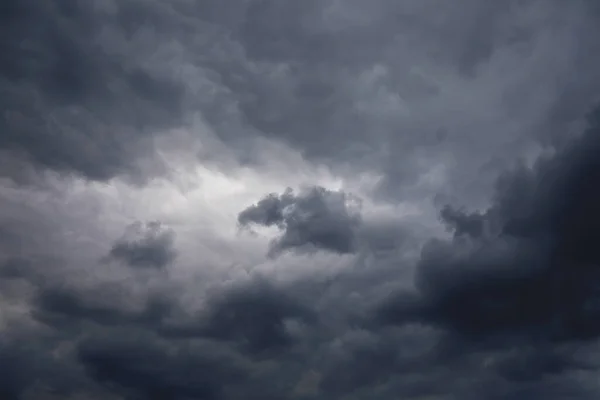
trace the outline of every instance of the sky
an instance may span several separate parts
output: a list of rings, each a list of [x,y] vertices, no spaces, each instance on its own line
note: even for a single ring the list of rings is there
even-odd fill
[[[600,69],[600,6],[594,0],[300,0],[3,0],[0,11],[0,398],[8,400],[331,400],[555,400],[600,399],[600,249],[597,237],[600,226]]]

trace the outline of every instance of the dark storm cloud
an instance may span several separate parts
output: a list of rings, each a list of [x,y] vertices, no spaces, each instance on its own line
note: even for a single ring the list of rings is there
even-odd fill
[[[271,194],[241,212],[238,217],[238,222],[243,226],[254,224],[266,226],[276,226],[283,234],[271,243],[270,254],[275,255],[287,250],[303,251],[316,249],[320,249],[342,254],[351,253],[356,250],[356,231],[360,224],[360,213],[349,204],[353,200],[352,196],[340,191],[331,191],[321,187],[315,187],[305,190],[296,195],[291,189],[280,195]]]
[[[474,237],[478,237],[482,235],[485,224],[484,216],[477,212],[469,213],[464,210],[456,209],[450,206],[444,206],[440,212],[440,216],[443,222],[453,231],[456,236],[467,235]]]
[[[204,334],[217,340],[226,340],[239,343],[245,349],[256,354],[272,351],[280,351],[293,344],[293,340],[286,328],[285,322],[295,320],[304,323],[313,324],[316,317],[308,307],[294,300],[280,291],[263,284],[257,286],[235,290],[224,297],[216,300],[211,308],[203,329]]]
[[[470,214],[447,207],[442,210],[442,219],[453,225],[455,236],[451,241],[433,240],[424,247],[418,267],[418,295],[405,294],[381,310],[384,319],[399,322],[410,320],[439,324],[464,335],[486,336],[495,335],[525,335],[556,340],[594,339],[600,334],[599,315],[600,292],[598,285],[600,257],[594,237],[600,223],[598,210],[600,169],[597,153],[600,148],[600,122],[597,108],[590,118],[589,127],[581,138],[569,144],[552,157],[541,159],[533,168],[521,167],[500,179],[494,204],[486,212]]]
[[[154,298],[148,298],[140,309],[127,309],[124,304],[119,304],[116,298],[108,302],[100,298],[107,293],[101,292],[94,295],[81,293],[73,289],[54,287],[40,287],[35,300],[35,310],[32,316],[37,320],[47,325],[62,329],[80,328],[82,324],[90,322],[106,326],[145,326],[152,330],[159,327],[163,319],[167,317],[172,310],[173,304],[166,299]]]
[[[82,380],[74,366],[56,359],[48,351],[48,346],[52,341],[51,337],[45,341],[34,341],[38,338],[27,337],[0,343],[0,368],[3,378],[0,384],[0,395],[3,399],[12,400],[20,400],[26,392],[42,381],[51,380],[54,384],[50,392],[59,396],[65,396],[71,393],[74,386],[81,384]]]
[[[233,29],[249,60],[260,61],[261,69],[221,69],[221,81],[236,97],[239,110],[246,121],[263,135],[283,141],[302,151],[307,158],[354,171],[374,170],[384,175],[379,190],[387,196],[422,196],[422,178],[432,166],[443,164],[445,177],[450,184],[439,190],[455,196],[474,198],[516,154],[526,153],[541,136],[545,141],[560,138],[594,97],[598,89],[598,57],[583,55],[595,53],[593,19],[578,6],[565,6],[553,1],[492,3],[466,0],[460,8],[442,7],[436,1],[412,2],[392,2],[384,0],[365,3],[267,1],[249,2],[239,27]],[[567,78],[573,64],[580,66],[581,75],[573,79]]]
[[[176,125],[180,114],[183,89],[175,82],[159,76],[135,62],[134,58],[124,59],[109,48],[119,43],[101,43],[100,36],[103,30],[120,29],[112,17],[98,12],[93,3],[73,0],[40,2],[28,0],[10,0],[3,3],[0,13],[1,24],[0,91],[3,113],[0,122],[0,150],[23,157],[37,168],[48,168],[62,172],[75,173],[94,180],[107,180],[122,173],[137,174],[136,158],[142,150],[141,139],[159,129]]]
[[[12,279],[16,279],[24,277],[28,275],[30,264],[25,260],[17,258],[10,258],[4,261],[0,265],[0,277],[7,280]]]
[[[78,357],[90,377],[96,381],[111,388],[131,399],[217,399],[228,398],[223,394],[228,385],[244,377],[245,372],[241,366],[236,367],[232,360],[228,360],[224,354],[210,354],[210,349],[206,348],[199,354],[193,346],[173,349],[166,343],[146,335],[136,335],[132,332],[130,337],[107,337],[93,338],[83,342],[77,351]]]
[[[4,174],[23,179],[19,161],[28,160],[37,167],[78,173],[91,179],[106,180],[122,174],[141,179],[151,172],[141,170],[140,159],[153,154],[152,143],[147,139],[162,130],[182,125],[197,113],[226,145],[235,150],[240,162],[256,161],[260,149],[254,140],[264,137],[289,144],[308,158],[354,172],[367,170],[385,174],[379,191],[388,195],[406,194],[410,186],[419,193],[419,180],[433,163],[443,163],[455,189],[446,188],[450,195],[477,191],[463,182],[477,179],[483,184],[533,136],[535,128],[556,132],[579,118],[579,112],[595,94],[598,62],[594,56],[594,24],[585,6],[551,1],[494,3],[465,0],[460,8],[441,7],[433,0],[423,2],[378,0],[367,3],[326,1],[237,1],[227,6],[212,0],[197,4],[179,0],[167,3],[130,0],[119,2],[50,1],[41,5],[31,0],[7,2],[2,11],[3,54],[0,68],[3,107],[1,149],[20,159],[2,167]],[[457,164],[453,160],[467,149],[468,155]],[[572,65],[579,66],[576,77],[569,73]]]
[[[269,255],[294,252],[300,257],[258,259],[251,253],[241,267],[219,252],[219,281],[211,281],[210,241],[188,236],[175,246],[174,232],[157,223],[137,223],[114,243],[104,235],[118,214],[153,214],[156,210],[104,210],[116,213],[97,219],[94,197],[103,190],[119,192],[123,187],[61,185],[61,205],[42,188],[31,189],[0,183],[0,399],[19,400],[54,398],[118,400],[125,399],[417,399],[422,400],[597,399],[600,254],[597,248],[600,129],[597,113],[581,140],[573,138],[581,118],[600,88],[597,17],[590,2],[462,0],[446,5],[436,0],[310,1],[278,0],[224,1],[57,1],[11,0],[0,4],[0,106],[0,175],[27,181],[31,172],[48,169],[104,182],[116,177],[148,178],[141,164],[154,156],[155,136],[199,117],[202,127],[188,129],[205,143],[204,131],[211,131],[245,163],[261,159],[265,138],[284,143],[353,184],[366,172],[387,206],[424,205],[438,192],[451,203],[440,210],[440,221],[453,233],[449,239],[429,239],[418,258],[415,290],[398,292],[396,288],[410,286],[415,248],[420,249],[422,232],[408,216],[372,216],[348,193],[318,187],[269,195],[238,214],[240,227],[265,226],[279,230]],[[499,177],[491,206],[476,210],[497,174],[516,157],[537,155],[535,145],[556,151],[531,167],[524,165]],[[320,270],[299,280],[288,273],[296,264],[313,263]],[[70,196],[81,190],[91,203],[79,209]],[[244,243],[230,247],[238,260],[246,257]],[[200,154],[218,162],[222,154],[207,147]],[[35,205],[16,206],[25,192]],[[265,282],[251,279],[268,270]]]
[[[416,373],[422,372],[422,368],[430,362],[430,356],[424,348],[423,343],[427,343],[428,331],[417,331],[410,333],[403,332],[395,335],[388,332],[375,333],[364,331],[358,333],[345,344],[345,348],[339,359],[329,365],[326,370],[322,384],[324,391],[334,396],[339,396],[386,383],[396,376],[405,381],[402,389],[397,392],[410,395],[410,387],[419,386],[419,381],[410,376],[404,376],[411,372]],[[433,394],[440,389],[423,387],[416,392],[422,395]]]
[[[158,298],[149,296],[141,307],[133,307],[110,290],[127,290],[127,283],[119,288],[100,286],[84,290],[74,287],[56,286],[40,281],[31,281],[37,286],[31,316],[46,328],[23,334],[10,330],[14,337],[6,336],[0,344],[0,369],[6,373],[18,372],[18,378],[0,384],[0,391],[8,399],[19,399],[32,389],[32,383],[41,384],[41,389],[64,395],[76,393],[106,391],[106,398],[121,395],[134,399],[171,399],[187,398],[218,399],[231,398],[226,393],[245,393],[244,384],[252,374],[250,363],[284,357],[297,340],[288,330],[287,324],[291,321],[311,325],[315,323],[315,314],[306,306],[266,282],[253,283],[220,293],[208,302],[206,312],[190,315],[185,313],[175,298]],[[61,356],[51,356],[56,351]]]
[[[188,313],[176,293],[166,292],[155,295],[144,292],[129,296],[135,282],[103,282],[84,287],[67,277],[59,281],[40,279],[35,275],[9,273],[10,279],[20,279],[32,286],[34,295],[31,302],[26,302],[29,315],[37,325],[3,329],[7,333],[0,341],[0,368],[7,373],[19,372],[18,378],[0,384],[0,393],[7,395],[7,399],[38,398],[47,391],[62,396],[98,395],[102,398],[182,398],[223,399],[246,395],[248,388],[263,398],[280,398],[281,388],[271,388],[270,373],[262,377],[260,363],[285,359],[301,340],[292,326],[315,328],[318,318],[311,305],[285,293],[286,289],[261,280],[219,291],[209,298],[202,312]],[[290,379],[282,369],[280,379]]]
[[[148,268],[163,269],[176,259],[176,252],[174,248],[174,232],[164,227],[161,223],[157,222],[142,223],[138,222],[128,227],[125,235],[114,243],[107,258],[121,262],[133,268]]]

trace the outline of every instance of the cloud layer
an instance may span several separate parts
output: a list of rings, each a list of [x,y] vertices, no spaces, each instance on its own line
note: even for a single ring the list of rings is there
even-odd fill
[[[600,360],[600,256],[595,236],[600,223],[600,113],[599,9],[593,2],[541,0],[503,2],[463,0],[451,6],[432,0],[317,1],[263,0],[220,2],[113,0],[57,1],[10,0],[0,5],[0,104],[0,398],[10,400],[367,399],[596,399],[600,393],[597,376]]]

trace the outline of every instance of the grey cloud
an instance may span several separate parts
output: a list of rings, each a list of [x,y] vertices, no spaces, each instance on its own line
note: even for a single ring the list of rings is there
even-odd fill
[[[30,264],[25,260],[17,258],[10,258],[0,264],[0,277],[7,280],[12,279],[16,279],[25,277],[29,274],[30,270]]]
[[[484,187],[516,153],[526,153],[539,136],[557,139],[595,95],[598,65],[593,49],[596,24],[584,3],[565,4],[551,0],[500,4],[466,0],[457,8],[440,7],[435,1],[318,2],[268,1],[235,2],[231,7],[212,0],[199,5],[180,0],[168,3],[131,1],[47,3],[41,9],[29,1],[8,3],[4,12],[7,55],[3,60],[4,131],[3,149],[14,154],[18,152],[38,166],[64,171],[75,171],[91,179],[106,180],[123,174],[140,179],[151,172],[141,170],[140,159],[154,154],[150,138],[160,130],[185,125],[198,114],[226,145],[234,149],[240,162],[257,162],[260,137],[283,142],[299,150],[305,157],[331,165],[342,173],[369,171],[385,175],[378,191],[388,196],[411,195],[420,197],[429,188],[423,182],[433,164],[442,164],[452,185],[434,188],[461,197],[483,196]],[[32,49],[17,46],[25,38]],[[572,65],[579,66],[576,76],[570,73]]]
[[[32,316],[37,320],[49,326],[61,329],[77,329],[86,323],[92,323],[104,326],[145,326],[151,329],[157,329],[165,318],[168,317],[174,306],[171,301],[159,298],[147,298],[141,308],[135,309],[118,303],[123,299],[112,299],[108,302],[100,297],[106,293],[94,294],[85,294],[73,289],[49,286],[51,287],[39,287],[35,302],[35,308]]]
[[[289,188],[281,194],[272,193],[265,196],[259,201],[238,213],[238,223],[242,229],[251,229],[255,226],[275,227],[281,234],[270,242],[269,256],[277,256],[286,251],[291,251],[298,254],[309,253],[320,250],[342,255],[360,255],[364,257],[374,256],[379,259],[387,256],[394,257],[410,248],[417,248],[421,233],[413,221],[399,218],[395,215],[373,216],[365,219],[361,213],[362,201],[359,197],[342,191],[331,190],[318,186],[302,188],[298,194]]]
[[[224,83],[238,95],[240,111],[246,120],[262,133],[297,147],[309,158],[351,170],[373,170],[385,174],[379,191],[394,196],[411,194],[420,197],[424,190],[422,181],[432,164],[443,164],[445,176],[452,184],[439,189],[455,196],[474,197],[516,153],[526,154],[540,137],[557,136],[581,116],[579,111],[588,105],[597,89],[597,61],[594,56],[582,61],[581,80],[562,81],[562,76],[570,76],[570,66],[594,45],[589,35],[592,20],[580,13],[578,6],[564,7],[553,1],[497,4],[466,1],[458,9],[441,7],[435,2],[371,2],[367,5],[358,3],[315,2],[295,3],[267,1],[253,3],[247,12],[240,40],[250,59],[260,59],[262,68],[256,72],[237,74],[235,82],[223,74]],[[538,75],[535,81],[519,73],[519,67]],[[537,98],[547,91],[552,100]],[[441,68],[444,72],[439,79],[434,78]],[[571,100],[580,104],[574,111]]]
[[[271,194],[261,200],[256,204],[240,212],[238,220],[241,225],[257,224],[265,226],[276,226],[283,234],[271,243],[270,254],[275,255],[287,250],[301,251],[315,249],[321,249],[342,254],[355,252],[356,246],[356,230],[361,222],[359,210],[350,204],[354,199],[349,195],[339,191],[331,191],[321,187],[314,187],[305,190],[297,195],[290,189],[281,195]]]
[[[446,205],[440,212],[440,216],[441,218],[457,236],[466,235],[473,237],[479,237],[483,234],[485,227],[485,217],[479,213],[469,213],[464,210],[456,209]]]
[[[73,173],[95,180],[107,180],[122,173],[141,177],[136,160],[150,143],[143,144],[143,139],[159,129],[176,125],[180,117],[180,105],[183,99],[183,88],[176,82],[160,76],[135,62],[133,58],[123,59],[101,43],[100,36],[102,30],[121,28],[108,16],[102,16],[91,2],[86,3],[69,0],[65,2],[50,1],[43,4],[28,0],[6,2],[1,11],[3,56],[0,60],[0,94],[3,107],[1,126],[0,147],[2,151],[22,156],[37,168],[47,168],[66,173]]]
[[[0,397],[10,400],[56,398],[89,399],[393,399],[598,399],[598,253],[595,241],[598,224],[598,116],[590,116],[588,133],[577,139],[584,114],[599,92],[598,14],[592,2],[543,0],[502,2],[461,0],[450,5],[431,0],[316,1],[268,0],[234,1],[45,1],[5,1],[0,8],[0,102],[4,111],[0,124],[0,175],[24,183],[43,170],[62,173],[60,189],[44,174],[35,177],[45,183],[33,189],[0,180],[0,376]],[[184,248],[202,238],[187,237],[176,245],[174,232],[157,223],[134,223],[122,237],[106,239],[104,226],[90,228],[94,207],[71,211],[71,175],[97,181],[121,179],[140,184],[161,170],[145,170],[147,160],[161,164],[155,146],[170,145],[169,129],[181,127],[202,145],[201,161],[220,163],[223,154],[211,148],[212,141],[263,173],[264,139],[288,145],[307,161],[352,181],[364,172],[378,180],[369,200],[389,207],[408,202],[424,208],[436,196],[449,204],[440,210],[440,221],[450,232],[447,238],[432,239],[421,249],[424,231],[430,239],[428,215],[372,217],[349,193],[317,187],[268,195],[237,215],[241,227],[266,226],[279,231],[269,253],[296,252],[298,257],[273,257],[218,271],[225,280],[211,281],[205,256],[212,242]],[[299,280],[286,268],[303,264],[320,270]],[[14,206],[25,192],[36,207]],[[528,161],[507,173],[505,166],[522,157]],[[548,150],[557,154],[542,157],[533,168],[529,160]],[[46,195],[50,190],[65,192],[59,202]],[[259,270],[267,276],[262,282],[252,280]],[[202,275],[202,282],[187,278],[187,273]],[[495,181],[492,204],[484,206]],[[252,278],[244,283],[234,281],[246,273]],[[242,253],[244,244],[227,246]],[[409,288],[416,267],[415,289]],[[224,251],[222,265],[231,265]],[[203,127],[189,126],[196,118]]]
[[[401,388],[397,387],[395,389],[408,396],[412,390],[421,396],[439,394],[439,388],[427,388],[420,375],[424,366],[434,369],[426,360],[431,361],[428,346],[435,336],[426,330],[414,329],[401,332],[381,332],[375,333],[367,331],[348,331],[342,341],[343,351],[339,352],[338,359],[331,357],[336,361],[328,363],[322,384],[324,390],[331,395],[338,396],[366,389],[369,390],[374,386],[387,384],[399,377]]]
[[[269,353],[273,351],[280,351],[293,344],[293,340],[286,328],[286,321],[297,320],[303,323],[314,324],[316,316],[310,308],[279,291],[264,284],[260,284],[256,287],[242,288],[227,294],[222,299],[217,299],[211,308],[206,321],[202,330],[206,336],[219,340],[230,340],[239,343],[242,348],[254,353]]]
[[[143,291],[132,297],[128,294],[135,282],[99,283],[84,287],[75,280],[64,277],[60,281],[39,279],[22,273],[19,277],[34,287],[33,300],[25,303],[30,310],[28,314],[38,325],[22,334],[16,329],[5,329],[7,342],[6,348],[0,347],[1,359],[9,364],[0,363],[0,368],[15,368],[20,377],[0,385],[0,390],[12,399],[20,399],[30,395],[39,397],[46,391],[66,396],[88,393],[109,398],[199,398],[227,398],[244,395],[250,387],[263,382],[252,390],[265,398],[280,398],[281,388],[273,389],[277,395],[269,397],[269,376],[254,376],[266,360],[291,358],[290,352],[297,347],[299,339],[290,327],[294,323],[313,329],[318,319],[311,306],[267,282],[253,282],[220,292],[209,298],[204,311],[189,314],[175,293],[167,292],[156,295]],[[32,265],[37,270],[41,265]],[[49,356],[55,353],[61,357]]]
[[[22,340],[23,352],[18,352],[18,362],[11,361],[10,367],[19,371],[19,379],[2,389],[20,399],[31,387],[30,382],[37,382],[49,390],[64,394],[105,393],[104,398],[162,398],[236,398],[254,394],[263,398],[294,398],[294,386],[311,370],[315,378],[312,398],[322,399],[348,396],[367,398],[375,393],[385,398],[392,398],[400,393],[408,398],[429,395],[443,399],[462,394],[479,398],[503,393],[507,396],[520,390],[540,394],[553,379],[562,389],[556,393],[573,393],[583,399],[584,390],[566,376],[582,367],[570,360],[571,350],[553,356],[545,350],[517,350],[504,354],[502,347],[480,348],[469,342],[453,339],[445,346],[440,341],[445,333],[421,326],[386,328],[353,320],[344,304],[350,294],[344,282],[314,282],[310,279],[303,284],[294,281],[282,286],[265,282],[251,282],[233,289],[220,290],[210,297],[200,313],[188,313],[175,292],[161,302],[149,297],[135,308],[112,293],[106,285],[81,289],[76,282],[57,287],[34,279],[39,294],[30,305],[33,317],[48,328],[41,330],[38,326],[25,337],[14,330],[14,340]],[[536,370],[522,368],[521,353]],[[43,354],[62,354],[60,358],[39,359]],[[293,332],[294,323],[302,327],[299,335]],[[460,384],[466,373],[472,384]],[[129,283],[123,281],[121,290],[127,291]],[[321,301],[329,296],[328,307]],[[476,385],[488,385],[487,391]],[[495,356],[493,363],[486,359]],[[16,349],[16,341],[9,348]]]
[[[598,196],[595,182],[599,172],[595,154],[598,144],[597,110],[590,116],[590,126],[581,138],[567,145],[554,156],[542,160],[532,169],[520,168],[500,179],[495,203],[484,213],[469,214],[445,207],[442,216],[454,224],[455,236],[451,241],[432,241],[424,247],[418,269],[418,284],[421,294],[407,303],[406,296],[382,309],[384,319],[411,320],[439,323],[464,335],[525,335],[553,340],[578,340],[595,338],[600,332],[597,320],[597,304],[598,253],[592,238],[599,222],[595,204]]]
[[[51,379],[54,385],[50,392],[60,396],[68,395],[72,393],[73,386],[80,383],[81,379],[78,378],[76,369],[70,365],[54,358],[49,354],[46,346],[31,341],[31,337],[0,344],[0,352],[2,356],[0,360],[0,370],[4,377],[0,385],[0,394],[3,399],[12,400],[22,399],[24,394],[42,380]]]
[[[162,269],[172,263],[176,257],[176,252],[174,248],[174,233],[171,229],[166,228],[158,222],[143,223],[139,222],[129,226],[125,235],[115,242],[109,253],[108,259],[119,261],[133,268],[151,268]]]
[[[148,296],[141,308],[132,307],[125,299],[110,293],[105,285],[81,290],[68,281],[61,287],[39,281],[31,281],[38,291],[31,306],[31,316],[46,327],[20,333],[12,328],[0,344],[0,369],[6,373],[18,373],[18,377],[0,384],[0,392],[8,399],[20,399],[29,393],[39,397],[44,391],[66,396],[88,393],[109,398],[203,398],[220,399],[244,393],[245,382],[251,377],[252,359],[246,359],[246,353],[259,362],[265,355],[279,358],[294,341],[286,332],[284,323],[286,318],[296,318],[309,322],[315,317],[303,305],[297,304],[282,293],[263,285],[244,287],[229,293],[222,293],[211,303],[206,315],[186,315],[175,298],[160,299]],[[192,326],[194,329],[181,330],[181,326]],[[127,290],[127,284],[123,284],[121,290]]]
[[[227,398],[225,395],[228,383],[233,383],[245,376],[242,366],[236,366],[222,354],[211,354],[206,349],[201,353],[195,352],[193,346],[187,349],[183,347],[173,351],[168,344],[144,335],[137,335],[131,338],[123,338],[97,337],[83,342],[77,351],[78,357],[90,377],[100,383],[114,389],[128,398],[137,399],[153,398],[160,399],[192,398],[213,399]]]

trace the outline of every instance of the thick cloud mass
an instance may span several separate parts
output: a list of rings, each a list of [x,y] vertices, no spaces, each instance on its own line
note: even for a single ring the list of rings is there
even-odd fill
[[[134,157],[142,147],[142,139],[153,133],[176,124],[179,117],[183,91],[178,83],[157,75],[134,59],[124,59],[114,48],[118,43],[105,42],[101,32],[110,27],[120,28],[111,16],[97,15],[92,3],[71,0],[45,2],[10,0],[3,5],[0,16],[2,23],[2,45],[0,90],[2,94],[3,114],[0,127],[3,133],[0,139],[0,149],[15,156],[24,157],[36,168],[49,168],[63,172],[74,172],[92,179],[107,180],[121,173],[138,174]]]
[[[600,170],[597,153],[600,148],[600,129],[596,115],[592,115],[590,126],[583,136],[574,143],[570,143],[555,156],[541,160],[531,169],[523,167],[509,173],[500,180],[494,204],[484,213],[470,214],[444,207],[441,217],[454,228],[453,241],[433,241],[425,245],[418,268],[418,282],[422,295],[421,301],[409,305],[401,303],[399,312],[386,310],[386,318],[416,317],[431,322],[440,322],[466,334],[487,335],[500,333],[541,335],[555,340],[593,339],[600,333],[597,284],[600,260],[594,237],[600,221],[597,209],[600,193],[597,187]]]
[[[238,221],[243,227],[251,223],[267,226],[277,226],[283,233],[271,243],[270,253],[274,255],[289,249],[300,249],[313,248],[322,249],[342,254],[354,252],[355,248],[355,231],[360,222],[360,215],[358,210],[353,210],[358,204],[352,205],[352,197],[342,192],[333,192],[321,187],[314,187],[296,196],[291,189],[281,195],[271,194],[264,198],[254,205],[241,212],[238,217]]]
[[[268,400],[383,399],[431,400],[600,399],[600,245],[600,10],[594,1],[390,0],[204,0],[6,0],[0,4],[0,359],[0,400]]]

